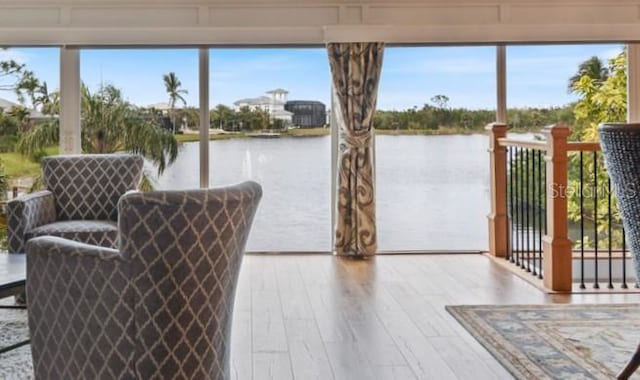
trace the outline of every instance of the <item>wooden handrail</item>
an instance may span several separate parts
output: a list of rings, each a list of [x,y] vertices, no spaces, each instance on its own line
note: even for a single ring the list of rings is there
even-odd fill
[[[507,146],[520,147],[528,149],[532,149],[545,151],[549,148],[546,141],[540,141],[520,139],[514,138],[505,137],[498,139],[500,146],[507,147]]]
[[[532,149],[545,151],[549,148],[547,141],[538,141],[507,137],[497,139],[499,144],[504,147],[519,147],[527,149]],[[601,151],[600,142],[567,142],[567,152],[582,151]]]
[[[601,150],[600,143],[598,142],[570,142],[568,143],[567,144],[567,151],[599,151]]]

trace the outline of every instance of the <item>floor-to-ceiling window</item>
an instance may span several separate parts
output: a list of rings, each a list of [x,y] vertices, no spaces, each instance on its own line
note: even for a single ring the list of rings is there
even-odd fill
[[[331,250],[330,138],[327,117],[330,96],[329,67],[324,49],[238,49],[210,49],[210,136],[210,185],[216,187],[253,179],[262,185],[264,193],[247,246],[248,251],[262,251],[327,252]],[[195,130],[192,138],[186,136],[177,161],[158,180],[161,187],[198,187],[198,146]]]
[[[60,67],[60,49],[54,47],[46,48],[42,47],[34,48],[10,47],[12,48],[0,48],[0,160],[3,174],[7,175],[9,196],[29,191],[40,170],[38,160],[43,155],[57,153],[57,146],[46,145],[34,152],[20,153],[18,147],[21,138],[42,124],[56,123],[59,109]]]
[[[162,145],[165,150],[164,158],[153,153],[158,147],[146,146],[145,180],[149,182],[147,187],[160,190],[173,189],[198,188],[198,184],[186,176],[174,178],[166,176],[187,153],[181,142],[185,135],[198,128],[198,52],[194,49],[149,49],[81,49],[80,57],[82,89],[81,100],[82,123],[85,137],[83,151],[91,150],[96,153],[109,153],[114,150],[124,150],[140,146],[144,147],[152,138],[144,132],[133,139],[126,133],[141,123],[149,126],[151,130],[161,130],[166,134],[175,136],[180,145],[175,163],[171,163],[167,153],[168,146]],[[195,159],[190,169],[197,177],[198,163]],[[102,133],[108,145],[103,150],[100,143]],[[162,160],[166,166],[165,171],[159,170]]]
[[[598,140],[597,125],[602,122],[626,121],[626,61],[621,44],[581,44],[577,45],[529,45],[509,46],[507,50],[507,90],[509,102],[508,123],[512,129],[512,135],[522,139],[546,139],[542,127],[561,122],[570,128],[569,141],[593,142]],[[622,257],[629,258],[624,248],[624,237],[621,223],[599,148],[574,147],[568,152],[568,187],[563,192],[567,200],[569,237],[573,244],[574,260],[574,279],[584,281],[594,278],[598,283],[598,269],[603,273],[610,273],[611,278],[621,277],[623,270],[620,265]],[[537,217],[545,202],[540,190],[531,184],[534,179],[544,178],[543,151],[514,146],[509,151],[511,178],[515,178],[509,185],[511,197],[509,212],[512,216],[512,245],[516,251],[528,253],[533,250],[541,250],[542,238],[545,232],[544,218]],[[632,268],[629,261],[625,267]]]
[[[486,217],[489,207],[489,182],[487,140],[482,127],[495,119],[495,47],[445,47],[387,48],[379,92],[378,111],[376,118],[376,180],[379,251],[411,250],[483,250],[487,248]]]

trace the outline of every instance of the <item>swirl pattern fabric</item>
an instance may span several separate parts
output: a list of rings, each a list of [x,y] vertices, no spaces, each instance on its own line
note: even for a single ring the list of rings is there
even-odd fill
[[[375,187],[373,147],[373,119],[376,107],[378,86],[383,60],[384,43],[329,43],[328,48],[329,59],[333,80],[334,96],[337,101],[335,107],[340,136],[339,145],[337,211],[335,250],[338,255],[362,257],[374,255],[377,250],[377,241],[375,207]]]
[[[236,284],[249,231],[262,194],[261,186],[254,182],[245,183],[220,189],[182,191],[132,192],[125,194],[119,203],[119,250],[89,245],[55,237],[37,237],[27,242],[27,296],[34,368],[36,379],[229,379],[230,335]]]

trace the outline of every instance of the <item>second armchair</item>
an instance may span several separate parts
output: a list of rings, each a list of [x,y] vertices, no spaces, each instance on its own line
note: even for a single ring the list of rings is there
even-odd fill
[[[142,177],[144,159],[140,156],[127,154],[88,154],[86,155],[64,155],[47,157],[42,160],[43,181],[46,189],[11,200],[7,205],[9,253],[22,253],[27,240],[37,236],[57,236],[80,242],[112,248],[117,246],[117,201],[126,191],[137,189]]]

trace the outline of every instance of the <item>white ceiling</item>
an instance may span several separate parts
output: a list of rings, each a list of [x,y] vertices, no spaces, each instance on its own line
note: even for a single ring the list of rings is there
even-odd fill
[[[610,1],[558,0],[524,1],[520,0],[452,0],[448,1],[418,0],[389,1],[309,0],[232,1],[214,0],[205,1],[187,0],[104,0],[98,1],[0,0],[0,45],[289,45],[315,45],[333,41],[380,41],[399,44],[457,44],[461,43],[633,41],[640,40],[640,0],[614,0]]]

